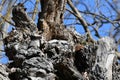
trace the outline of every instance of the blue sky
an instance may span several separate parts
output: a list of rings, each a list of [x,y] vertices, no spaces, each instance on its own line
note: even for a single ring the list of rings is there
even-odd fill
[[[2,57],[0,57],[0,63],[4,64],[8,63],[8,59],[9,60],[7,56],[6,56],[4,52],[2,53]]]
[[[87,4],[88,10],[92,13],[100,14],[99,13],[101,10],[101,13],[105,15],[107,17],[111,16],[112,15],[116,15],[116,14],[105,1],[106,0],[99,0],[99,5],[95,4],[95,1],[97,0],[81,0],[81,3],[82,3],[82,2]],[[105,24],[98,30],[100,35],[102,36],[100,37],[108,36],[108,32],[111,28],[112,25],[108,23],[109,24]],[[76,32],[77,30],[80,34],[84,34],[85,33],[82,25],[74,25],[76,29]],[[93,21],[93,16],[88,16],[90,15],[87,16],[82,14],[82,15],[84,18],[88,23],[92,23],[94,20]],[[81,11],[86,11],[87,10],[83,4],[80,4],[81,5],[76,6],[78,10],[79,9]],[[64,23],[67,24],[75,23],[77,21],[75,20],[65,20]],[[95,40],[99,39],[95,36],[94,37],[95,32],[93,30],[92,35]],[[92,32],[93,29],[92,26],[89,26],[89,28]],[[75,18],[72,14],[71,16],[67,16],[70,18]],[[108,0],[110,1],[112,0]],[[98,9],[99,7],[99,11]],[[112,18],[114,18],[113,16]],[[68,8],[69,10],[69,7]]]

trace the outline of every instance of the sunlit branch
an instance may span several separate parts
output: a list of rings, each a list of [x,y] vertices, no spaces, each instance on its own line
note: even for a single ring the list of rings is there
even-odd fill
[[[10,24],[10,25],[15,26],[15,24],[8,20],[3,16],[2,15],[1,13],[0,16],[4,21],[5,21]]]
[[[32,19],[35,20],[35,15],[36,17],[38,7],[39,1],[40,0],[36,0],[35,7],[33,12]]]
[[[89,31],[87,22],[83,19],[80,13],[74,6],[71,1],[72,0],[67,0],[68,5],[71,7],[72,11],[69,10],[69,12],[70,12],[75,16],[76,16],[80,23],[82,24],[85,31],[88,35],[88,36],[93,43],[94,41],[92,38],[90,31]]]

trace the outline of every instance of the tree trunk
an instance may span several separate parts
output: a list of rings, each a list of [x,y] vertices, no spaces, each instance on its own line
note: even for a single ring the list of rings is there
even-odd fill
[[[115,56],[114,54],[115,50],[115,46],[116,46],[113,39],[109,38],[103,38],[96,43],[95,44],[93,43],[87,42],[87,36],[83,36],[79,34],[74,30],[69,31],[71,30],[65,28],[63,24],[63,15],[65,8],[66,0],[41,0],[41,11],[39,15],[38,25],[36,26],[32,19],[28,16],[25,10],[27,10],[26,9],[23,4],[19,3],[18,5],[14,6],[12,11],[13,17],[14,18],[12,18],[15,23],[15,29],[10,32],[8,36],[4,39],[5,49],[6,54],[9,58],[11,61],[8,65],[6,69],[8,73],[5,74],[0,71],[0,74],[2,74],[2,77],[7,77],[11,80],[102,80],[100,79],[107,80],[116,80],[116,78],[118,78],[117,80],[120,80],[119,77],[119,73],[116,77],[116,75],[120,68],[115,66],[118,65],[114,60]],[[43,32],[40,35],[38,29]],[[41,38],[45,38],[46,42]],[[113,72],[117,72],[116,73],[113,74]],[[111,65],[114,64],[113,66]]]
[[[63,23],[63,18],[65,9],[66,1],[67,0],[40,0],[41,4],[41,12],[39,14],[38,25],[37,25],[39,30],[43,31],[43,35],[45,38],[45,40],[49,40],[53,38],[57,38],[56,37],[59,32],[58,32],[60,29],[63,30],[63,25],[62,27]]]

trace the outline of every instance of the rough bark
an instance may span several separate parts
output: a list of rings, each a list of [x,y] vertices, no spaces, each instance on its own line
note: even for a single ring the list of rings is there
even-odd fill
[[[44,37],[48,38],[45,35],[42,35],[46,32],[44,30],[42,34],[39,34],[39,32],[37,29],[37,27],[32,20],[27,14],[23,5],[19,4],[13,7],[13,21],[15,22],[16,28],[10,32],[9,36],[4,39],[5,48],[6,54],[12,62],[7,65],[7,69],[5,67],[2,73],[1,69],[0,70],[0,78],[8,80],[102,80],[100,79],[107,80],[119,80],[119,72],[120,68],[118,67],[119,65],[118,60],[115,54],[115,44],[113,39],[106,37],[108,38],[103,38],[97,41],[97,43],[93,43],[87,42],[87,36],[83,36],[78,33],[74,30],[68,29],[63,28],[63,33],[66,31],[68,37],[67,38],[69,39],[63,39],[65,38],[58,37],[60,35],[61,37],[61,34],[57,33],[58,34],[57,37],[55,37],[51,36],[52,38],[48,39],[50,41],[44,41]],[[44,18],[43,22],[45,21],[48,26],[48,28],[53,27],[51,26],[50,26],[52,22],[47,21],[47,17],[46,19]],[[57,22],[56,20],[55,24],[62,25],[63,25],[61,21]],[[4,75],[3,72],[7,72],[5,71],[9,71],[8,72],[7,76],[6,73]],[[56,29],[57,26],[53,26]],[[41,3],[45,2],[42,0]],[[65,34],[62,36],[65,37]],[[58,31],[60,28],[59,26]],[[39,20],[41,20],[40,17]],[[62,0],[57,0],[60,1]],[[40,26],[40,21],[39,24]]]
[[[65,8],[66,0],[40,0],[41,4],[41,12],[39,14],[38,25],[37,25],[39,30],[43,31],[43,35],[46,40],[49,40],[55,38],[60,38],[58,39],[62,38],[66,38],[64,36],[64,30],[63,32],[64,28],[63,23],[63,19]]]
[[[96,60],[94,65],[92,69],[94,75],[96,75],[98,76],[94,78],[100,80],[98,79],[108,80],[113,80],[112,73],[113,75],[112,70],[113,72],[112,68],[115,56],[115,52],[116,46],[114,40],[108,37],[104,38],[103,38],[98,41],[98,48],[96,54],[97,52],[96,56]]]
[[[7,66],[0,64],[0,80],[10,80],[8,76],[10,74],[6,71],[8,71],[7,68]]]

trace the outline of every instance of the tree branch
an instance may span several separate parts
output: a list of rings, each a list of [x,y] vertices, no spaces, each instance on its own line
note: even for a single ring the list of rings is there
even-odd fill
[[[3,14],[0,14],[0,18],[1,18],[8,23],[13,26],[15,26],[15,24],[8,20],[3,16],[1,15]]]
[[[33,13],[32,18],[34,22],[35,18],[38,8],[39,0],[36,0],[36,1]]]
[[[85,31],[88,35],[87,35],[89,39],[93,42],[95,41],[93,40],[90,32],[91,31],[89,31],[87,22],[83,19],[80,13],[74,6],[71,1],[72,0],[67,0],[68,5],[69,5],[73,12],[71,13],[75,16],[76,16],[80,23],[82,24]]]

